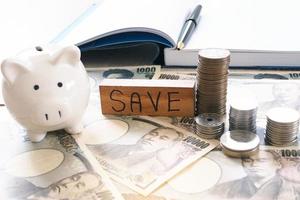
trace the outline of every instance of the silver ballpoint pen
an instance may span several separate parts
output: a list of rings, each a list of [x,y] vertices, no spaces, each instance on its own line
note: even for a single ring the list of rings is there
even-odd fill
[[[181,30],[177,43],[176,49],[180,50],[180,49],[184,48],[185,44],[188,40],[194,31],[198,23],[200,18],[200,14],[202,7],[201,5],[197,5],[191,14],[185,21]]]

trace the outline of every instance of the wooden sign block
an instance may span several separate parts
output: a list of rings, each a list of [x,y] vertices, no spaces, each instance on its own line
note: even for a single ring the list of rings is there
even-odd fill
[[[104,79],[99,86],[100,91],[101,105],[103,114],[126,115],[139,115],[162,116],[194,116],[195,110],[195,81],[189,80],[162,80],[120,79]]]

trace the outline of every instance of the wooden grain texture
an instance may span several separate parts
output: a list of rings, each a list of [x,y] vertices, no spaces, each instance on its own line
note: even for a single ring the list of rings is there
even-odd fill
[[[109,79],[104,79],[99,86],[102,111],[103,114],[124,115],[139,115],[162,116],[194,116],[195,112],[195,82],[190,80],[153,80]]]

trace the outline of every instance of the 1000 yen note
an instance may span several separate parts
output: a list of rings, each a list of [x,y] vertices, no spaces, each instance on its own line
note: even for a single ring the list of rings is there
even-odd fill
[[[260,137],[262,143],[264,143],[264,138],[266,127],[266,113],[271,109],[277,107],[285,107],[294,109],[300,112],[300,80],[260,80],[250,79],[238,80],[232,79],[229,81],[228,96],[228,107],[233,100],[236,104],[240,102],[256,102],[258,106],[257,113],[257,118],[256,123],[257,129],[257,133]]]
[[[21,200],[25,199],[36,200],[47,200],[66,199],[70,200],[89,199],[101,199],[105,200],[118,199],[123,199],[119,192],[115,188],[107,176],[99,169],[99,165],[91,162],[89,156],[78,145],[72,136],[62,131],[48,133],[45,139],[37,144],[27,140],[23,130],[17,126],[10,117],[5,108],[0,110],[1,114],[0,123],[1,138],[0,143],[1,160],[0,161],[0,199],[11,200]]]
[[[234,69],[230,69],[229,72],[229,79],[251,79],[260,80],[264,79],[273,80],[300,80],[300,73],[299,71],[277,70],[264,70]],[[185,69],[184,71],[180,70],[175,70],[177,71],[168,69],[169,70],[162,70],[161,73],[157,74],[152,78],[155,79],[162,79],[181,80],[195,80],[197,75],[196,70],[197,69]]]
[[[242,80],[238,79],[230,79],[228,84],[227,109],[227,113],[229,113],[230,104],[235,101],[235,104],[248,102],[251,103],[256,102],[258,107],[257,112],[257,118],[256,122],[257,126],[257,132],[259,135],[262,143],[264,143],[264,136],[266,125],[266,116],[267,111],[273,108],[278,107],[286,107],[294,109],[300,112],[300,80],[267,80],[245,79]],[[185,128],[191,131],[195,129],[195,122],[193,118],[189,117],[178,117],[176,118],[171,118],[170,121],[173,124],[180,127]]]
[[[219,182],[204,193],[202,199],[209,197],[212,199],[216,198],[221,199],[221,198],[230,199],[246,199],[269,200],[275,199],[279,200],[283,200],[287,199],[292,200],[300,199],[300,173],[298,169],[300,165],[300,151],[299,147],[286,147],[280,148],[265,146],[261,146],[258,154],[255,155],[248,158],[238,159],[230,159],[227,157],[223,157],[217,152],[212,153],[210,159],[218,163],[222,172],[222,175]]]
[[[284,80],[270,79],[259,79],[249,78],[246,73],[233,73],[234,75],[229,77],[228,83],[227,106],[227,113],[229,113],[230,105],[234,101],[236,105],[240,102],[244,104],[246,102],[252,103],[256,101],[258,106],[256,126],[257,126],[257,132],[260,137],[262,145],[265,143],[264,138],[266,126],[266,118],[265,116],[268,110],[272,108],[279,107],[286,107],[294,109],[300,112],[300,81],[288,79]],[[185,117],[173,117],[173,118],[166,119],[176,126],[184,128],[190,131],[195,131],[195,122],[193,118]],[[170,72],[163,72],[160,74],[170,75],[171,77],[175,74],[177,78],[182,79],[187,76],[191,76],[193,75],[180,74],[180,72]],[[298,77],[297,72],[289,72],[290,76]],[[228,130],[228,125],[226,127]]]
[[[218,141],[214,140],[203,140],[191,133],[165,122],[149,117],[116,117],[112,118],[106,118],[97,121],[85,127],[84,133],[78,139],[83,142],[95,157],[106,172],[115,180],[129,187],[139,193],[145,196],[149,194],[173,176],[196,160],[204,155],[218,145]]]
[[[112,67],[105,67],[91,68],[87,68],[88,73],[90,77],[94,79],[98,86],[101,81],[102,80],[106,78],[111,79],[152,79],[154,75],[160,73],[161,66],[159,65],[144,65],[142,66],[132,66]]]
[[[135,200],[139,199],[156,200],[213,200],[217,199],[238,200],[244,200],[248,199],[255,200],[287,200],[296,200],[300,198],[300,174],[299,170],[300,164],[300,147],[289,147],[279,148],[267,146],[262,146],[257,154],[247,158],[240,159],[227,157],[218,149],[213,150],[204,157],[199,160],[179,173],[146,198],[145,198],[124,186],[115,184],[126,200]]]
[[[234,70],[230,70],[230,78],[235,79],[270,79],[289,80],[300,80],[300,72],[298,71],[278,70],[250,70],[232,69]]]

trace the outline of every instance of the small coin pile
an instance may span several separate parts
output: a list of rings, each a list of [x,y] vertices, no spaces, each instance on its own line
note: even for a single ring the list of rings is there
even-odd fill
[[[299,126],[299,120],[300,116],[298,111],[290,108],[278,107],[277,108],[273,108],[269,110],[266,114],[267,120],[266,133],[265,138],[266,142],[270,144],[270,145],[279,146],[289,146],[295,144],[297,141],[297,137]]]
[[[256,121],[257,109],[257,105],[255,102],[251,101],[239,100],[241,101],[236,100],[231,103],[230,107],[229,120],[229,130],[246,130],[250,131],[254,133],[256,132]]]
[[[228,72],[228,68],[230,60],[230,51],[223,49],[204,49],[199,51],[198,57],[197,78],[197,113],[215,113],[224,115],[226,112],[226,102],[227,88]]]
[[[213,139],[218,138],[224,133],[225,121],[224,117],[220,116],[219,114],[211,113],[204,113],[199,115],[195,118],[196,126],[196,133],[199,137],[207,139]]]
[[[228,156],[233,157],[239,158],[252,156],[258,152],[259,146],[260,141],[258,136],[256,134],[249,131],[241,130],[235,130],[231,131],[228,131],[223,134],[220,139],[220,145],[222,148],[223,153]]]

